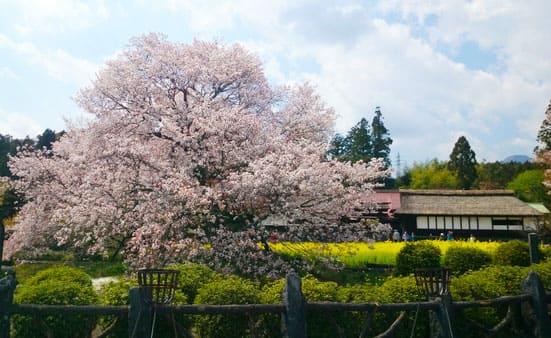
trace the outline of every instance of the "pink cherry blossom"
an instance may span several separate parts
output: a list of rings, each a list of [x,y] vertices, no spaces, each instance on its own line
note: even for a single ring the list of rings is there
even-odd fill
[[[305,84],[287,88],[273,88],[267,83],[259,59],[238,45],[225,45],[214,42],[195,41],[188,45],[169,42],[163,35],[152,34],[132,39],[130,48],[104,66],[90,86],[81,90],[76,100],[93,118],[82,124],[69,127],[65,135],[48,151],[22,150],[10,160],[10,169],[18,178],[13,184],[25,195],[26,203],[17,215],[17,228],[6,249],[12,253],[22,248],[38,249],[54,245],[63,245],[108,256],[120,252],[131,267],[157,266],[188,260],[202,260],[219,269],[237,270],[252,276],[289,268],[289,264],[274,256],[259,245],[270,231],[262,228],[262,221],[269,217],[284,219],[290,225],[285,235],[296,240],[313,237],[355,239],[341,222],[345,217],[352,218],[366,208],[375,180],[388,175],[382,161],[343,163],[325,157],[332,131],[335,113],[322,102],[312,86]],[[362,226],[370,234],[389,230],[380,226]],[[356,239],[363,239],[365,234],[356,228]]]

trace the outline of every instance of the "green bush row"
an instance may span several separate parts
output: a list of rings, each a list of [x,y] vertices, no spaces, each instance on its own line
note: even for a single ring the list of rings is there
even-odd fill
[[[44,304],[90,304],[119,305],[128,304],[129,289],[137,284],[135,280],[123,280],[104,285],[97,296],[92,286],[89,277],[78,269],[70,267],[55,267],[40,272],[17,289],[15,301],[19,303]],[[233,276],[222,276],[204,266],[193,264],[185,264],[171,267],[181,271],[179,289],[175,297],[174,303],[187,304],[236,304],[281,303],[281,295],[285,284],[283,279],[264,285]],[[307,302],[384,303],[396,303],[421,301],[426,298],[418,292],[413,276],[393,276],[379,286],[367,284],[344,286],[331,282],[322,282],[309,275],[302,278],[302,290]],[[505,295],[519,294],[521,281],[531,269],[537,271],[546,289],[551,289],[551,261],[526,267],[514,266],[489,266],[476,271],[471,271],[453,278],[451,284],[451,293],[454,300],[469,300],[494,298]],[[281,319],[279,314],[254,315],[227,315],[179,316],[176,321],[199,337],[245,337],[250,336],[281,337]],[[45,337],[49,335],[57,337],[87,337],[94,328],[104,328],[112,324],[113,319],[106,316],[95,318],[80,316],[49,316],[42,318],[14,315],[12,323],[12,337]],[[307,317],[307,326],[310,337],[357,336],[362,330],[367,313],[359,312],[341,312],[329,313],[310,311]],[[457,315],[456,322],[462,337],[475,337],[475,329],[481,325],[488,327],[496,324],[503,316],[506,309],[494,308],[468,309]],[[413,330],[415,338],[428,336],[426,324],[428,316],[426,312],[411,311],[397,329],[396,336],[410,336]],[[390,326],[400,313],[376,312],[372,318],[368,336],[379,334]],[[171,327],[169,322],[160,317],[156,325],[155,336],[171,336]],[[128,333],[128,323],[126,319],[117,323],[109,337],[126,337]]]
[[[510,240],[499,245],[493,257],[488,253],[480,249],[473,247],[453,247],[447,250],[445,257],[442,259],[440,249],[429,242],[412,242],[408,243],[401,249],[396,258],[396,265],[394,269],[394,274],[400,276],[406,276],[415,272],[415,269],[422,268],[439,268],[442,260],[445,267],[450,269],[454,275],[461,275],[469,271],[475,271],[491,265],[502,266],[518,266],[525,267],[530,266],[530,256],[528,243],[518,240]],[[540,250],[540,257],[545,258],[545,251]]]

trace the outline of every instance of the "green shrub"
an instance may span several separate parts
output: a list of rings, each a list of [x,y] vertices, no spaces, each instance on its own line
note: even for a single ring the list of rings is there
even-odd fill
[[[384,303],[400,303],[420,301],[425,301],[425,296],[417,289],[415,278],[412,276],[407,276],[403,277],[390,277],[380,286],[376,289],[377,295],[376,301]]]
[[[260,292],[259,288],[255,283],[236,277],[230,277],[210,282],[204,285],[199,289],[194,303],[199,304],[256,304],[260,303]],[[251,329],[249,326],[249,319],[247,315],[231,315],[203,315],[197,318],[195,322],[195,326],[200,337],[204,338],[233,337],[245,337],[251,335]]]
[[[528,271],[533,270],[537,272],[541,280],[544,287],[547,291],[551,291],[551,261],[547,261],[537,264],[533,264],[525,271]]]
[[[308,311],[307,320],[308,335],[312,337],[338,337],[337,323],[341,328],[345,326],[348,319],[343,317],[344,313],[338,313],[328,314],[318,311]],[[323,282],[319,281],[312,276],[307,276],[302,279],[302,292],[307,302],[338,302],[338,285],[334,282]]]
[[[523,266],[529,266],[530,264],[529,246],[528,243],[520,240],[512,240],[503,243],[497,248],[495,253],[494,260],[496,265]]]
[[[452,296],[455,301],[467,301],[489,299],[496,298],[507,295],[516,295],[520,294],[520,284],[522,280],[527,274],[528,269],[516,266],[491,266],[477,271],[473,271],[452,279],[451,288],[450,286]],[[497,324],[505,315],[507,311],[507,306],[498,306],[496,307],[470,308],[456,314],[456,321],[459,335],[466,338],[471,337],[475,338],[479,336],[480,326],[489,328]],[[502,332],[502,337],[509,337],[507,332]]]
[[[53,280],[57,280],[63,282],[70,282],[79,284],[85,286],[92,286],[92,282],[90,276],[80,269],[78,268],[67,266],[54,266],[40,271],[26,281],[25,285],[37,285],[45,281]]]
[[[375,290],[376,294],[376,301],[379,303],[405,303],[422,301],[426,300],[425,295],[418,290],[414,276],[406,276],[404,277],[393,277],[389,278],[380,286]],[[415,337],[419,338],[430,336],[427,327],[423,324],[428,322],[428,315],[427,311],[418,310],[408,312],[407,317],[397,329],[395,337]],[[385,331],[394,321],[400,315],[399,311],[392,312],[376,313],[372,325],[371,333],[375,334],[379,334]]]
[[[268,283],[262,287],[260,295],[261,302],[264,304],[278,304],[282,302],[282,293],[285,287],[285,278],[282,278]]]
[[[185,264],[179,264],[170,266],[169,269],[174,269],[179,271],[178,283],[178,287],[185,296],[187,304],[193,304],[199,288],[208,283],[216,280],[223,279],[222,275],[216,272],[207,266],[194,263],[187,263]]]
[[[19,284],[25,284],[28,279],[36,275],[40,271],[56,266],[60,266],[55,262],[38,262],[34,263],[25,263],[17,264],[15,267],[16,272],[17,280]]]
[[[337,291],[337,296],[338,302],[347,303],[357,303],[374,302],[378,301],[377,295],[378,291],[378,287],[370,284],[357,284],[355,285],[341,286]]]
[[[339,287],[337,291],[337,297],[339,302],[346,303],[361,303],[378,302],[378,287],[367,283]],[[357,337],[362,331],[368,313],[364,311],[350,311],[352,312],[341,313],[341,312],[333,314],[338,316],[339,323],[346,337]],[[375,333],[377,329],[376,327],[384,318],[384,314],[376,312],[371,322],[371,329],[370,333]]]
[[[450,247],[447,251],[444,260],[445,266],[449,268],[454,275],[461,275],[470,270],[475,271],[491,264],[492,260],[492,256],[488,253],[480,249],[472,247]]]
[[[439,248],[427,241],[421,241],[419,242],[407,243],[396,256],[396,264],[394,273],[399,276],[405,276],[414,272],[418,268],[436,268],[440,267],[440,257],[441,253]]]
[[[547,245],[543,246],[540,246],[540,252],[542,256],[539,258],[543,261],[548,260],[550,257],[551,259],[551,245]]]
[[[105,305],[129,305],[129,295],[130,289],[138,286],[137,280],[135,278],[131,279],[124,279],[114,282],[110,282],[102,286],[99,292],[99,296],[100,304]],[[123,316],[118,319],[114,316],[101,316],[99,322],[100,327],[104,330],[113,324],[115,325],[105,337],[114,338],[121,338],[128,337],[128,327],[129,325],[127,316]],[[159,316],[156,320],[154,336],[169,337],[173,335],[173,330],[171,322],[165,316]],[[176,290],[172,304],[186,304],[186,296],[180,290]],[[179,324],[185,327],[191,327],[191,320],[189,315],[177,315],[176,320]],[[113,322],[117,320],[115,324]]]
[[[122,279],[118,281],[112,281],[105,284],[101,287],[98,293],[99,295],[100,304],[105,305],[129,305],[129,290],[133,287],[137,287],[137,279]]]
[[[520,285],[521,281],[527,276],[528,269],[516,266],[490,266],[477,271],[473,271],[452,279],[451,288],[451,292],[455,300],[462,300],[469,301],[495,298],[506,295],[516,295],[521,293]]]
[[[72,305],[84,305],[97,303],[98,298],[92,286],[90,278],[84,273],[76,268],[66,267],[54,267],[40,272],[35,276],[27,280],[26,284],[17,289],[14,299],[15,303],[26,304]],[[14,337],[81,337],[89,336],[96,324],[96,318],[91,316],[75,315],[65,315],[32,316],[14,315],[12,321]]]
[[[281,279],[268,283],[264,285],[261,291],[260,298],[262,304],[282,304],[282,293],[285,287],[285,278],[281,278]],[[263,314],[261,317],[262,337],[271,338],[277,338],[281,337],[281,321],[282,319],[280,314]]]
[[[129,289],[137,286],[137,280],[133,279],[129,280],[122,279],[122,280],[110,282],[102,286],[99,291],[99,300],[101,305],[129,305]],[[106,338],[122,338],[128,336],[128,325],[129,325],[127,316],[122,316],[120,319],[115,316],[102,316],[99,320],[100,327],[104,330],[110,326],[114,325],[110,333]]]
[[[322,282],[310,275],[301,279],[302,291],[305,298],[308,302],[363,302],[372,301],[375,287],[365,284],[346,287],[341,287],[333,282]],[[365,313],[357,312],[339,312],[328,314],[318,311],[310,311],[307,316],[307,321],[308,335],[314,337],[339,337],[339,328],[345,336],[357,336],[361,331]],[[282,293],[285,287],[285,279],[280,279],[264,286],[262,290],[261,299],[263,303],[273,304],[282,302]],[[264,324],[265,330],[263,337],[281,337],[281,320],[280,315],[266,315]]]

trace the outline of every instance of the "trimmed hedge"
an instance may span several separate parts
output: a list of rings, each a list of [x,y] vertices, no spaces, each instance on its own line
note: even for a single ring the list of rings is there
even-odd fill
[[[213,281],[223,279],[222,275],[216,272],[207,266],[194,263],[186,263],[184,264],[179,264],[170,266],[169,269],[174,269],[179,271],[178,283],[178,287],[183,294],[185,295],[186,303],[193,304],[194,301],[199,289],[204,285]]]
[[[123,279],[118,281],[104,284],[99,291],[99,299],[101,305],[129,305],[129,291],[132,287],[136,287],[138,283],[136,279],[127,280]],[[116,316],[102,316],[99,320],[99,326],[105,329],[114,324],[114,327],[111,332],[106,338],[119,338],[128,337],[128,327],[129,325],[127,317],[123,317],[115,324],[114,321],[117,320]]]
[[[73,305],[87,305],[97,303],[98,298],[92,286],[90,277],[77,268],[62,266],[58,266],[41,271],[27,281],[27,283],[18,288],[14,297],[14,302],[21,304]],[[68,338],[88,337],[96,324],[96,317],[77,315],[51,315],[41,318],[36,316],[14,315],[12,321],[13,337],[24,338],[49,337],[48,330],[53,337]]]
[[[469,271],[475,271],[491,264],[492,262],[492,256],[488,253],[480,249],[472,247],[451,247],[446,252],[444,259],[444,265],[449,268],[454,275],[461,275]]]
[[[256,304],[260,303],[260,291],[258,285],[252,282],[233,276],[225,279],[212,281],[199,288],[195,301],[196,304]],[[204,338],[233,337],[244,337],[251,336],[251,330],[249,326],[249,318],[244,315],[204,315],[196,317],[195,327],[200,337]]]
[[[394,272],[397,276],[405,276],[414,273],[415,269],[420,268],[436,268],[440,267],[440,259],[441,253],[440,249],[432,244],[428,241],[420,241],[418,242],[408,243],[401,249],[396,258],[396,264]]]
[[[340,313],[328,314],[321,312],[316,312],[312,311],[307,314],[307,321],[308,335],[312,337],[329,338],[334,337],[338,337],[339,333],[336,325],[343,327],[347,325],[349,318],[346,318],[345,313]],[[310,275],[302,278],[302,292],[307,302],[338,302],[338,285],[334,282],[322,282]]]
[[[461,276],[452,278],[451,288],[451,293],[454,301],[465,301],[489,299],[496,298],[507,295],[517,295],[521,292],[520,287],[521,281],[527,276],[529,269],[517,266],[492,266],[476,271],[472,271]],[[505,315],[507,311],[506,305],[499,307],[470,308],[456,314],[456,327],[460,336],[466,338],[476,338],[480,337],[480,327],[485,327],[489,328],[497,324]],[[514,333],[509,331],[502,331],[499,337],[515,337]]]
[[[26,281],[24,285],[27,286],[33,285],[37,285],[47,280],[57,280],[62,282],[66,282],[75,283],[85,286],[92,286],[91,277],[86,273],[82,270],[78,268],[67,266],[53,266],[38,272],[33,276]]]
[[[527,242],[519,240],[511,240],[501,244],[496,250],[495,254],[494,261],[496,265],[521,266],[530,266],[529,246]]]
[[[110,282],[102,286],[99,292],[99,296],[100,304],[105,305],[129,305],[129,293],[130,289],[138,285],[137,281],[134,277],[133,279],[122,280],[114,282]],[[173,335],[172,323],[164,316],[160,316],[156,318],[155,331],[155,336],[169,336]],[[115,324],[115,328],[105,337],[112,338],[121,338],[128,337],[128,318],[124,317]],[[116,316],[100,316],[99,325],[104,329],[110,326],[116,320]],[[176,290],[172,304],[186,304],[186,296],[180,290]],[[187,327],[191,327],[191,316],[183,315],[178,315],[175,320],[180,324]]]

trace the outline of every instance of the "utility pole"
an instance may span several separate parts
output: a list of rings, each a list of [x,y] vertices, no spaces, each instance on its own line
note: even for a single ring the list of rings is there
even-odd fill
[[[401,166],[400,153],[397,153],[396,166],[396,178],[399,178],[401,175]]]

